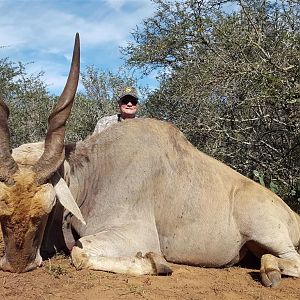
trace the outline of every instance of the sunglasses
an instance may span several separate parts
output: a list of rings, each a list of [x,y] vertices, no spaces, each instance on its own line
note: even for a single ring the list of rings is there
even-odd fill
[[[136,106],[138,102],[135,98],[131,97],[125,97],[121,100],[121,104],[126,104],[126,106],[129,102],[134,106]]]

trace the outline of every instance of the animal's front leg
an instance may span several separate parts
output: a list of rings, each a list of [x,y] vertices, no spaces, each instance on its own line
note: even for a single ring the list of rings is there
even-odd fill
[[[157,275],[170,274],[173,272],[161,254],[160,247],[156,230],[153,226],[146,226],[145,222],[142,227],[137,222],[132,224],[117,227],[102,231],[96,234],[82,237],[76,243],[72,250],[71,255],[74,266],[78,269],[85,268],[112,272],[117,273],[140,275],[145,274],[153,274]]]
[[[78,269],[87,268],[89,269],[106,271],[116,273],[135,275],[143,275],[147,274],[152,275],[170,275],[172,271],[168,264],[162,256],[149,251],[144,257],[140,251],[135,256],[127,257],[120,257],[94,256],[88,254],[82,249],[76,246],[75,246],[71,253],[73,265]]]

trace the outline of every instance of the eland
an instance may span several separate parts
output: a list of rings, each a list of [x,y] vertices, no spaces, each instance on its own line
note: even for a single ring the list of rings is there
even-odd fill
[[[74,266],[78,269],[84,268],[136,275],[149,274],[171,274],[172,270],[168,262],[207,267],[225,267],[235,265],[250,251],[262,261],[260,271],[262,282],[265,286],[275,286],[280,282],[281,274],[300,277],[300,256],[298,252],[300,237],[300,218],[286,203],[269,190],[242,175],[215,159],[201,152],[191,145],[179,130],[171,124],[153,119],[136,119],[115,124],[98,134],[94,134],[74,144],[64,144],[65,125],[71,110],[79,75],[79,38],[77,34],[75,43],[72,64],[66,87],[48,120],[48,129],[44,143],[25,144],[13,150],[11,154],[7,121],[9,110],[1,99],[0,107],[0,219],[5,245],[5,254],[0,264],[1,268],[13,272],[24,272],[40,266],[42,262],[41,254],[54,250],[69,249]]]

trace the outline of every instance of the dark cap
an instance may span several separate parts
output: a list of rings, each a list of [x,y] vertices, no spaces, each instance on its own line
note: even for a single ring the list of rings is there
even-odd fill
[[[138,100],[138,96],[137,92],[135,88],[130,86],[126,86],[122,88],[119,93],[118,97],[118,101],[120,101],[123,97],[127,96],[131,96],[135,98],[137,100]]]

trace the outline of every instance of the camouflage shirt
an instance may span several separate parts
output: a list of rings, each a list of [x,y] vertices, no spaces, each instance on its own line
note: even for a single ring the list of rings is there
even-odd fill
[[[111,126],[112,125],[121,121],[121,118],[119,114],[115,114],[117,115],[108,116],[101,118],[97,123],[94,130],[93,134],[98,133]]]

